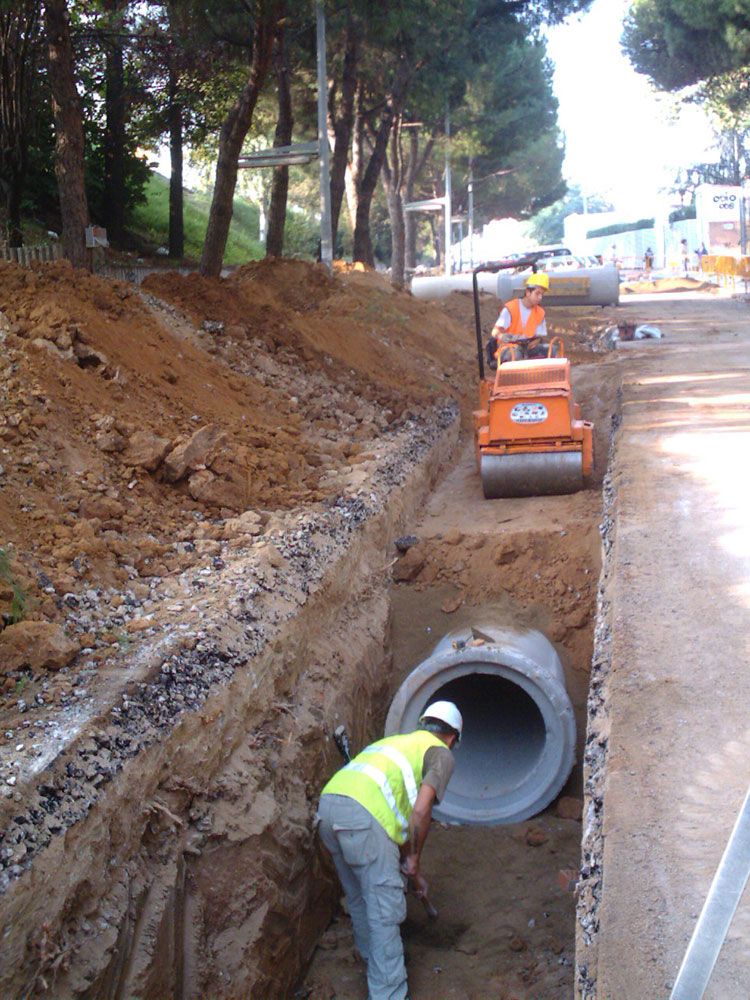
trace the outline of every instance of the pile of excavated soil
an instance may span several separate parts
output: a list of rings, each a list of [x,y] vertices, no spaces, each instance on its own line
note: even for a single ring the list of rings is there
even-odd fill
[[[412,419],[429,426],[442,400],[459,400],[467,426],[476,389],[472,298],[464,293],[431,305],[394,290],[380,275],[353,269],[331,276],[320,267],[288,259],[248,264],[224,280],[167,272],[147,277],[141,294],[128,285],[104,281],[61,262],[26,269],[7,263],[0,264],[0,338],[4,350],[0,364],[0,611],[2,660],[0,695],[6,701],[3,731],[35,701],[67,704],[78,693],[66,667],[73,662],[90,672],[128,660],[143,631],[150,634],[158,608],[176,592],[167,582],[199,568],[219,571],[236,539],[263,537],[282,511],[313,510],[339,496],[362,490]],[[565,337],[570,356],[594,360],[606,321],[602,310],[550,310],[550,330]],[[487,332],[497,316],[498,300],[482,296],[482,323]]]
[[[464,337],[435,305],[423,306],[408,293],[395,291],[383,278],[372,272],[351,271],[330,277],[324,269],[293,260],[259,261],[243,266],[222,282],[193,275],[185,277],[172,273],[148,276],[142,287],[179,310],[204,330],[221,329],[221,346],[235,358],[251,352],[273,353],[285,348],[300,365],[311,371],[323,369],[329,376],[349,381],[352,391],[403,407],[406,399],[433,400],[437,394],[448,394],[452,387],[467,388]]]
[[[143,296],[126,284],[106,282],[61,262],[26,269],[7,263],[0,264],[0,377],[0,619],[1,685],[12,715],[40,694],[32,685],[38,671],[61,669],[82,649],[89,669],[129,653],[168,580],[211,559],[221,561],[228,539],[261,535],[275,511],[310,509],[363,486],[390,445],[413,420],[430,424],[442,402],[467,395],[471,384],[463,331],[437,309],[394,291],[377,275],[356,272],[332,278],[321,268],[289,260],[247,265],[225,280],[167,274],[148,278]],[[65,702],[71,691],[70,680],[58,678],[44,697]]]

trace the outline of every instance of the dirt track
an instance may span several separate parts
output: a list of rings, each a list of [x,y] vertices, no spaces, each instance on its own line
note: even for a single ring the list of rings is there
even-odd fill
[[[747,301],[674,298],[629,303],[638,320],[648,317],[666,332],[664,344],[631,345],[622,351],[622,414],[610,493],[607,574],[595,661],[588,767],[591,796],[584,848],[597,859],[583,887],[578,955],[580,995],[588,1000],[610,997],[626,1000],[667,996],[750,781],[746,670],[748,626],[747,464],[750,343],[750,316]],[[743,1000],[748,991],[747,932],[750,896],[746,891],[705,994],[711,1000]]]

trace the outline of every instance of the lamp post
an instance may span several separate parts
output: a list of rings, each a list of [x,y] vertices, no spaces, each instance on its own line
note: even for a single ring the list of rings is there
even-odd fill
[[[473,247],[474,200],[473,187],[473,159],[469,159],[468,187],[468,220],[469,250],[470,266],[472,270],[474,266]]]
[[[329,163],[329,151],[327,129],[327,82],[326,59],[325,16],[321,0],[316,0],[315,8],[316,16],[317,80],[317,103],[320,193],[321,223],[321,260],[328,271],[332,272],[333,251],[332,230],[332,218]]]
[[[449,277],[452,272],[452,250],[451,246],[452,236],[452,194],[450,117],[448,105],[446,101],[445,122],[446,149],[445,154],[445,197],[444,230],[445,249],[444,254],[444,272]]]

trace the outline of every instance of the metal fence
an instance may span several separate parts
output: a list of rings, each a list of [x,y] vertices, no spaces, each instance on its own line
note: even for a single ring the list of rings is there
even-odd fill
[[[737,257],[728,255],[703,255],[701,262],[701,270],[712,277],[720,284],[734,288],[737,281],[743,281],[746,290],[750,279],[750,257],[746,256]]]
[[[44,262],[61,259],[63,255],[62,245],[58,243],[48,243],[30,246],[10,247],[0,243],[0,260],[12,261],[24,266],[40,261]]]
[[[128,263],[120,264],[107,262],[102,248],[98,247],[91,251],[90,265],[94,274],[105,279],[123,281],[140,286],[147,275],[154,273],[177,273],[184,275],[196,272],[198,267],[172,267],[160,266],[149,263]],[[0,242],[0,259],[15,262],[22,266],[28,266],[36,262],[48,262],[63,259],[64,255],[62,245],[59,241],[31,246],[10,247]],[[221,276],[225,277],[235,269],[234,265],[222,268]]]

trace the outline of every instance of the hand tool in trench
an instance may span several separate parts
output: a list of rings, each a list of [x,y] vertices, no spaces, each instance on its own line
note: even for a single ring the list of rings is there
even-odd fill
[[[344,725],[340,725],[333,731],[333,739],[336,746],[345,762],[349,763],[352,758],[350,740],[346,729]],[[438,911],[430,901],[426,891],[418,887],[414,879],[407,876],[408,880],[409,889],[421,902],[429,919],[438,919]]]

